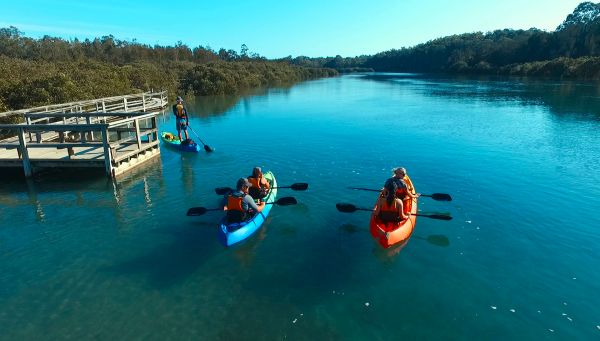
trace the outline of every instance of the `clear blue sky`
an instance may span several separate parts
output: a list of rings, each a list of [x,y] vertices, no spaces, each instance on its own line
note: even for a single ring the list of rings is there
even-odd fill
[[[408,47],[447,35],[508,28],[515,29],[538,28],[552,32],[575,8],[581,0],[309,0],[253,0],[242,1],[220,0],[145,1],[131,0],[0,0],[0,27],[15,26],[27,36],[39,38],[44,35],[83,39],[99,37],[111,34],[120,40],[134,40],[147,44],[173,45],[180,41],[191,47],[200,45],[239,51],[241,44],[246,44],[251,51],[270,58],[303,55],[313,57],[342,55],[346,57],[380,52],[394,48]]]

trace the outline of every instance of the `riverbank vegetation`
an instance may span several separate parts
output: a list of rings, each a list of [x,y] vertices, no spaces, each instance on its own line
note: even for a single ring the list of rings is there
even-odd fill
[[[600,4],[585,2],[579,5],[555,31],[549,32],[533,28],[528,30],[515,30],[507,29],[484,33],[478,32],[447,36],[408,48],[394,49],[369,56],[361,56],[353,58],[344,58],[340,56],[324,58],[310,58],[304,57],[290,58],[290,62],[297,65],[309,65],[313,67],[327,66],[339,70],[371,70],[383,72],[431,73],[494,75],[538,76],[556,78],[591,80],[600,80],[600,17],[595,15],[600,14]]]
[[[487,75],[505,75],[547,77],[589,80],[600,80],[600,21],[591,24],[570,26],[560,31],[548,32],[536,29],[524,30],[501,30],[485,33],[481,32],[449,36],[433,40],[410,48],[394,49],[369,56],[363,56],[352,58],[344,58],[340,56],[324,58],[297,57],[288,61],[293,64],[315,67],[331,67],[341,72],[366,71],[420,73],[437,73]]]
[[[82,41],[77,40],[69,41],[48,36],[38,39],[25,37],[14,27],[0,28],[0,112],[36,106],[153,90],[168,90],[170,95],[181,94],[202,95],[233,94],[252,87],[287,85],[304,80],[338,75],[334,69],[299,66],[284,62],[267,60],[256,53],[251,53],[244,44],[239,52],[222,49],[215,51],[208,47],[200,46],[192,49],[180,42],[175,46],[150,46],[134,42],[117,40],[112,36]]]

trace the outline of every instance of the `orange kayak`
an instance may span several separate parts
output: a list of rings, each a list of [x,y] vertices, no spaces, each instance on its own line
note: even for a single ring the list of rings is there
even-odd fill
[[[413,231],[416,223],[417,203],[417,198],[409,199],[403,201],[405,213],[410,212],[411,216],[407,219],[397,222],[390,222],[386,223],[382,222],[380,218],[372,216],[370,222],[370,230],[371,234],[384,248],[388,248],[391,246],[407,242]],[[413,184],[407,174],[404,179],[408,187],[408,189],[412,194],[416,194]],[[377,200],[375,206],[377,205]]]

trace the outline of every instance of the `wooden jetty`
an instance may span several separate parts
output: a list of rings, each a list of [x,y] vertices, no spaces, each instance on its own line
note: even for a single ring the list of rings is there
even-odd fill
[[[19,115],[24,118],[25,123],[15,124],[0,124],[0,136],[4,136],[0,141],[0,168],[22,168],[26,177],[30,177],[38,168],[103,168],[107,175],[114,178],[155,157],[160,155],[157,121],[157,116],[168,104],[166,91],[152,92],[67,103],[1,113],[0,117]]]

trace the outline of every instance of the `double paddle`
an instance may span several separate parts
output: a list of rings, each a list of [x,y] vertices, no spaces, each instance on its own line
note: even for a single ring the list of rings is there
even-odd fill
[[[349,203],[338,203],[337,202],[336,207],[340,212],[347,213],[352,213],[356,211],[373,211],[373,209],[361,208]],[[448,215],[436,214],[413,214],[411,215],[430,218],[434,219],[445,220],[452,220],[452,217]]]
[[[430,197],[434,200],[439,201],[452,201],[452,197],[448,194],[442,193],[434,193],[430,195],[428,194],[421,194],[421,196],[426,197]],[[371,189],[367,188],[349,187],[348,186],[349,189],[358,190],[368,191],[377,192],[381,192],[381,190]]]
[[[194,134],[203,145],[206,152],[212,152],[213,150],[212,148],[203,142],[199,136],[192,128],[188,123],[188,127]]]
[[[289,188],[295,191],[303,191],[307,189],[308,187],[308,183],[295,183],[290,186],[279,186],[271,188],[274,189]],[[215,193],[218,195],[223,195],[234,192],[234,189],[233,189],[229,187],[217,187],[219,188],[215,188]]]
[[[187,210],[187,216],[197,216],[202,215],[209,211],[223,211],[223,207],[217,208],[212,208],[208,209],[204,207],[193,207]],[[297,204],[297,200],[293,197],[282,197],[273,202],[268,202],[264,204],[266,205],[273,204],[283,206],[293,205]]]

